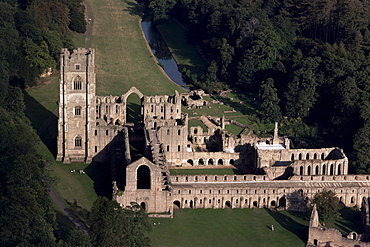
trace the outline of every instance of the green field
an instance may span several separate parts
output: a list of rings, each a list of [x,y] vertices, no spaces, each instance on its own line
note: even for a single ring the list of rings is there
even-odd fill
[[[241,247],[248,246],[295,247],[304,246],[307,239],[308,222],[287,212],[276,212],[263,209],[219,209],[215,210],[209,209],[183,209],[179,212],[175,212],[174,219],[150,219],[153,231],[149,234],[152,241],[152,246],[195,246],[230,246]],[[275,230],[271,232],[271,225],[274,225]]]
[[[186,91],[167,78],[162,68],[158,66],[157,62],[150,53],[139,24],[143,8],[133,0],[91,0],[90,3],[94,16],[91,45],[96,51],[95,59],[97,84],[97,95],[120,95],[124,93],[132,86],[137,87],[142,93],[146,95],[167,94],[172,95],[175,89],[181,92]]]

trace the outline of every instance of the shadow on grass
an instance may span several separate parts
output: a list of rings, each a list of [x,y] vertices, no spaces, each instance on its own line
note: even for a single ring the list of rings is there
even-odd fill
[[[343,233],[342,234],[346,235],[350,233],[352,231],[354,231],[358,233],[363,233],[364,231],[361,219],[361,212],[353,208],[343,208],[340,212],[341,214],[340,219],[330,222],[329,221],[327,225],[330,227],[334,227],[341,231]]]
[[[288,216],[277,211],[272,211],[268,209],[265,210],[283,227],[294,234],[298,237],[304,242],[307,242],[308,228],[308,226],[306,226],[297,222]]]
[[[71,210],[76,217],[86,226],[87,226],[88,216],[89,211],[84,208],[80,207],[75,199],[74,202],[71,202],[67,200],[66,201],[67,207]]]
[[[94,189],[96,193],[98,196],[102,196],[110,198],[112,197],[112,190],[110,164],[108,163],[92,162],[84,170],[89,177],[93,180],[94,184]]]
[[[88,235],[81,231],[71,222],[67,216],[62,213],[58,211],[56,213],[56,224],[55,237],[59,240],[61,240],[68,244],[63,245],[63,244],[57,246],[91,246],[88,244],[90,241]]]
[[[136,2],[126,1],[128,0],[123,0],[123,2],[124,2],[128,5],[127,9],[123,9],[123,11],[125,11],[129,12],[130,15],[134,16],[138,16],[142,17],[144,12],[144,7],[140,5]]]
[[[25,104],[26,106],[25,115],[30,119],[32,127],[36,130],[41,140],[50,151],[56,158],[57,150],[57,121],[58,117],[45,108],[37,101],[25,91],[23,91]],[[54,106],[57,108],[57,105]]]
[[[245,172],[243,170],[239,169],[233,169],[234,174],[241,175],[245,174]]]
[[[67,242],[70,231],[75,230],[77,230],[76,229],[75,225],[71,222],[67,216],[62,213],[58,211],[56,213],[56,234],[58,239],[61,239]]]

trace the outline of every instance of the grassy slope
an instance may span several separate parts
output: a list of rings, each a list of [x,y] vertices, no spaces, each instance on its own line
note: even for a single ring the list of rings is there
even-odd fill
[[[96,54],[95,59],[97,78],[97,95],[120,95],[126,92],[132,86],[136,86],[144,95],[167,94],[173,95],[175,89],[183,92],[184,90],[172,82],[165,76],[163,71],[149,53],[148,48],[139,25],[141,7],[133,0],[126,0],[122,1],[118,0],[91,0],[90,2],[94,15],[94,23],[91,42],[91,46],[96,49]]]
[[[286,212],[273,212],[263,209],[218,209],[216,210],[202,209],[193,210],[189,209],[184,209],[180,212],[176,212],[174,219],[151,219],[153,230],[150,234],[152,242],[152,246],[250,246],[268,246],[285,247],[290,246],[294,247],[305,246],[304,242],[307,238],[307,222]],[[270,225],[274,225],[275,230],[271,232]]]
[[[201,73],[205,68],[207,64],[201,57],[198,52],[195,46],[187,42],[187,39],[185,35],[185,30],[176,23],[172,21],[171,23],[167,23],[159,25],[158,28],[159,31],[166,42],[171,52],[179,67],[185,67],[191,70],[192,73]]]

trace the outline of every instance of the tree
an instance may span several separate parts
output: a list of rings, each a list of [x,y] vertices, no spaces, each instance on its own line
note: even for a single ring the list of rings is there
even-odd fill
[[[70,11],[70,17],[71,21],[69,27],[70,29],[79,33],[85,33],[86,29],[86,23],[83,12],[79,12],[76,8],[72,8]]]
[[[268,78],[264,83],[263,81],[259,92],[259,97],[261,101],[261,109],[262,111],[265,115],[267,120],[271,122],[275,122],[280,121],[282,117],[281,114],[279,105],[279,101],[280,101],[277,94],[277,90],[274,86],[274,82],[272,78]]]
[[[151,10],[153,14],[153,20],[154,22],[164,20],[169,19],[169,12],[173,9],[176,4],[176,0],[152,0],[149,5],[149,7]]]
[[[335,219],[339,217],[340,213],[339,212],[340,208],[339,204],[339,200],[335,193],[333,191],[329,190],[323,190],[323,191],[316,193],[312,201],[312,204],[316,204],[320,219],[324,221],[331,218],[331,219]]]
[[[94,202],[89,219],[91,227],[90,230],[90,235],[91,241],[94,246],[133,246],[137,247],[144,246],[150,246],[150,242],[149,238],[145,236],[145,233],[151,229],[144,211],[141,207],[134,203],[131,207],[125,209],[120,206],[116,201],[112,201],[104,197],[100,197]]]
[[[354,137],[354,143],[353,147],[354,151],[354,161],[355,169],[357,173],[369,173],[370,171],[370,155],[369,151],[370,147],[370,126],[369,121],[367,121],[362,128],[360,128]]]
[[[299,61],[295,66],[295,70],[292,76],[292,80],[288,84],[287,89],[285,93],[286,104],[285,105],[286,110],[286,114],[291,117],[299,117],[304,118],[308,116],[310,110],[314,105],[316,101],[316,87],[318,83],[318,79],[319,73],[317,73],[317,67],[319,66],[320,58],[318,57],[309,57]]]

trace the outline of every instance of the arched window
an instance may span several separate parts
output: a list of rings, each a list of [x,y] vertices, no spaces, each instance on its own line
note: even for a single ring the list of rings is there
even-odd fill
[[[298,160],[302,160],[302,154],[300,153],[298,157]]]
[[[307,171],[307,175],[311,175],[311,166],[308,166]]]
[[[341,175],[341,164],[339,164],[338,167],[338,175]]]
[[[316,165],[315,170],[315,174],[313,175],[319,175],[319,167],[320,166]]]
[[[82,138],[79,136],[78,135],[75,139],[75,147],[79,147],[78,148],[82,147]]]
[[[322,170],[322,175],[325,175],[326,173],[326,165],[324,163]]]
[[[315,153],[313,158],[316,159],[317,159],[317,153]]]
[[[328,175],[334,175],[334,168],[332,163],[330,166],[330,174]]]
[[[75,116],[80,116],[81,114],[81,108],[82,110],[81,106],[77,106],[74,108],[74,112]]]
[[[181,135],[181,130],[178,130],[178,135]]]
[[[309,160],[310,156],[308,152],[306,155],[306,160]]]
[[[167,135],[170,135],[170,131],[171,130],[167,129]]]
[[[79,76],[78,76],[74,79],[73,84],[73,89],[76,90],[81,90],[82,88],[82,78]]]
[[[294,161],[294,154],[291,154],[291,161]]]
[[[300,168],[299,175],[303,175],[303,166],[300,166]]]

